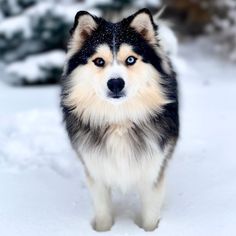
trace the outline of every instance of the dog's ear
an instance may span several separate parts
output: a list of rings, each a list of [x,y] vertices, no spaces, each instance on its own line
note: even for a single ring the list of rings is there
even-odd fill
[[[85,11],[78,11],[75,17],[74,24],[71,30],[70,31],[71,37],[72,35],[71,42],[73,44],[77,44],[78,47],[87,39],[91,36],[92,32],[96,29],[98,24],[97,25],[98,18]]]
[[[148,9],[144,8],[127,18],[127,20],[130,26],[131,27],[140,34],[141,34],[143,38],[150,42],[155,43],[156,41],[156,36],[157,26],[154,22],[151,12]]]

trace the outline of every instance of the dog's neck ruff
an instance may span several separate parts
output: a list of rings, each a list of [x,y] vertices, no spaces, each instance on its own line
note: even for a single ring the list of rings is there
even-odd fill
[[[76,110],[72,111],[75,115],[81,122],[90,126],[91,127],[105,127],[113,125],[124,126],[125,128],[128,124],[133,123],[139,125],[145,123],[149,121],[150,117],[156,114],[161,114],[162,111],[162,107],[158,105],[152,109],[148,109],[144,106],[132,104],[116,105],[107,103],[107,102],[100,104],[93,104],[99,101],[96,101],[88,107],[84,109],[78,109],[78,105]]]

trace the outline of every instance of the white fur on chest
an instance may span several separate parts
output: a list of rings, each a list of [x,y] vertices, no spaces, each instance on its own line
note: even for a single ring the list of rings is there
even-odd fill
[[[107,140],[106,145],[107,152],[102,154],[98,152],[80,150],[84,162],[88,171],[92,178],[96,181],[100,181],[111,187],[118,187],[124,192],[138,184],[139,186],[151,181],[152,182],[156,181],[158,177],[161,166],[163,162],[164,156],[163,152],[161,151],[157,144],[147,138],[148,147],[147,151],[142,152],[139,154],[135,154],[133,151],[132,144],[129,139],[125,129],[120,128],[116,128],[109,136]]]

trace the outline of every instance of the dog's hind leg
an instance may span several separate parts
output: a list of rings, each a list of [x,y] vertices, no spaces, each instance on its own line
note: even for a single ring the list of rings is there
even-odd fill
[[[89,189],[91,194],[92,200],[94,207],[95,215],[94,219],[92,223],[93,228],[97,231],[107,231],[111,229],[113,222],[112,211],[111,200],[111,196],[110,189],[104,185],[104,184],[94,180],[91,177],[87,176],[87,181]]]
[[[158,183],[146,183],[140,190],[141,201],[142,207],[142,223],[141,227],[146,231],[152,231],[156,229],[158,225],[161,215],[161,209],[162,207],[165,194],[165,183],[164,176],[162,176]]]

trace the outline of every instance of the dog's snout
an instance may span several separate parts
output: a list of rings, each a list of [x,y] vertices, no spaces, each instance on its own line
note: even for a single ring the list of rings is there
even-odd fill
[[[125,85],[125,83],[123,79],[121,78],[113,78],[109,80],[108,79],[107,85],[110,91],[114,92],[112,93],[117,93],[121,92]]]

